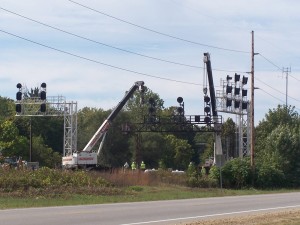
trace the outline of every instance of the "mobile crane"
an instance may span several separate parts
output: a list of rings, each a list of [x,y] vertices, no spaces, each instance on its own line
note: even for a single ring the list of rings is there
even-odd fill
[[[81,152],[74,152],[70,155],[62,157],[62,162],[63,168],[69,169],[76,168],[94,168],[99,164],[97,159],[103,144],[106,134],[115,118],[121,110],[128,100],[133,94],[137,90],[140,88],[140,90],[143,94],[144,88],[144,81],[138,81],[134,83],[134,84],[119,103],[113,110],[107,118],[102,124]],[[92,150],[95,145],[102,137],[102,140],[99,148],[97,152]]]
[[[221,133],[220,135],[221,128],[221,124],[219,120],[218,113],[216,107],[216,101],[214,84],[213,79],[211,63],[210,58],[210,54],[208,53],[204,53],[204,62],[206,65],[207,75],[208,77],[209,87],[211,102],[212,118],[214,126],[215,132],[215,152],[216,156],[222,155],[223,154],[221,140]]]

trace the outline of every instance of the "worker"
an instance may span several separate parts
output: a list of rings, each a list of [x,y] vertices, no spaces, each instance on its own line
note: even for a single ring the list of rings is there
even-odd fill
[[[133,161],[131,165],[132,171],[136,170],[136,163]]]
[[[123,171],[126,172],[128,170],[129,166],[128,162],[126,162],[123,167]]]
[[[143,172],[146,168],[146,165],[145,165],[144,161],[142,161],[140,167],[140,168]]]

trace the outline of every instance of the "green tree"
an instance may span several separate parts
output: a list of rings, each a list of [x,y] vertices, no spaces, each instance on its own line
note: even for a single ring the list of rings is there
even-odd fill
[[[262,184],[262,178],[267,175],[266,181],[269,187],[273,181],[273,186],[277,186],[280,184],[286,186],[299,186],[300,184],[298,177],[300,176],[300,164],[298,159],[300,158],[300,119],[299,114],[295,111],[293,107],[278,106],[276,109],[270,110],[265,119],[258,126],[256,130],[256,140],[255,150],[256,154],[255,157],[257,166],[257,181],[259,186],[267,186]]]
[[[163,151],[165,143],[165,141],[164,136],[160,133],[146,132],[148,133],[142,133],[141,136],[142,145],[141,148],[140,157],[146,164],[148,168],[158,168],[160,159],[163,157]],[[137,148],[135,141],[136,143],[136,138],[131,138],[130,142],[131,149],[132,147],[131,152],[135,153],[135,152]]]
[[[40,166],[43,166],[51,168],[55,168],[60,166],[61,164],[61,156],[59,153],[55,152],[49,147],[44,143],[44,139],[40,136],[35,136],[37,137],[33,137],[32,144],[32,161],[36,161],[39,162]]]
[[[222,138],[222,141],[225,145],[226,154],[230,159],[230,157],[234,158],[238,157],[235,146],[236,146],[236,132],[237,128],[236,125],[231,118],[228,118],[225,123],[222,124],[222,130],[221,134]]]
[[[14,119],[15,111],[15,106],[14,101],[8,98],[2,97],[0,95],[0,122],[8,119],[12,120],[13,117]]]
[[[252,172],[250,164],[250,160],[248,156],[243,158],[236,158],[226,162],[222,169],[222,176],[223,182],[225,187],[232,188],[238,188],[249,187],[251,184]]]
[[[187,168],[191,160],[193,152],[193,150],[190,144],[188,144],[187,140],[179,139],[177,138],[173,135],[166,135],[165,138],[165,146],[163,154],[163,163],[169,167],[184,170]]]
[[[27,155],[25,150],[28,149],[28,142],[26,138],[22,136],[19,135],[19,132],[17,128],[13,123],[14,122],[6,120],[0,124],[0,149],[3,155],[8,157],[11,156],[21,156],[23,157]]]
[[[86,107],[78,111],[78,150],[82,150],[86,145],[101,125],[108,115],[108,111],[104,111],[103,109],[99,109]]]

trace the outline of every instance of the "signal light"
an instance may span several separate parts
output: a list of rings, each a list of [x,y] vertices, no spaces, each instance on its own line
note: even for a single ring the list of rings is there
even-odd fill
[[[16,94],[16,98],[18,101],[22,100],[22,92],[20,91],[19,90]]]
[[[236,73],[235,74],[235,82],[241,81],[240,80],[240,75]]]
[[[232,79],[232,77],[231,77],[228,75],[227,74],[226,80],[228,81]]]
[[[22,109],[21,111],[21,104],[16,104],[16,111],[17,113],[21,113]]]
[[[243,76],[242,81],[243,86],[244,85],[247,84],[248,78],[248,77]]]
[[[40,111],[42,112],[46,112],[46,105],[47,104],[43,103],[40,105]]]
[[[205,113],[209,113],[210,111],[210,107],[208,106],[207,105],[204,109]]]
[[[240,88],[235,88],[235,95],[239,95],[240,93]]]
[[[41,86],[42,88],[46,88],[46,83],[42,83]]]
[[[226,107],[231,107],[232,105],[232,99],[227,99],[226,102]]]
[[[183,102],[183,98],[182,97],[178,97],[177,100],[177,102],[181,104]]]
[[[180,115],[183,114],[184,109],[182,108],[184,107],[179,107],[178,106],[177,111]]]
[[[226,94],[231,93],[232,93],[232,86],[227,85],[226,88]]]
[[[210,101],[210,97],[208,96],[204,96],[204,99],[205,103],[209,103]]]
[[[41,101],[42,100],[46,100],[46,92],[45,91],[41,91],[40,94]]]
[[[200,122],[200,116],[199,115],[195,115],[195,122]]]
[[[239,108],[240,104],[240,101],[235,100],[234,106],[235,108]]]
[[[208,124],[211,122],[211,118],[208,116],[207,115],[204,119],[204,121],[207,125]]]

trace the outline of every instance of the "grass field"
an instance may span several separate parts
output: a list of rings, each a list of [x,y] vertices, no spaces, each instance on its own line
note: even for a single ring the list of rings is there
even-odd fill
[[[105,173],[96,173],[80,171],[70,171],[52,170],[46,168],[33,171],[0,171],[0,209],[31,207],[59,206],[68,205],[97,204],[123,202],[150,201],[195,198],[215,197],[239,195],[245,195],[284,192],[292,190],[259,190],[253,189],[237,190],[214,188],[191,188],[186,186],[186,176],[164,172],[152,174],[117,171]]]

